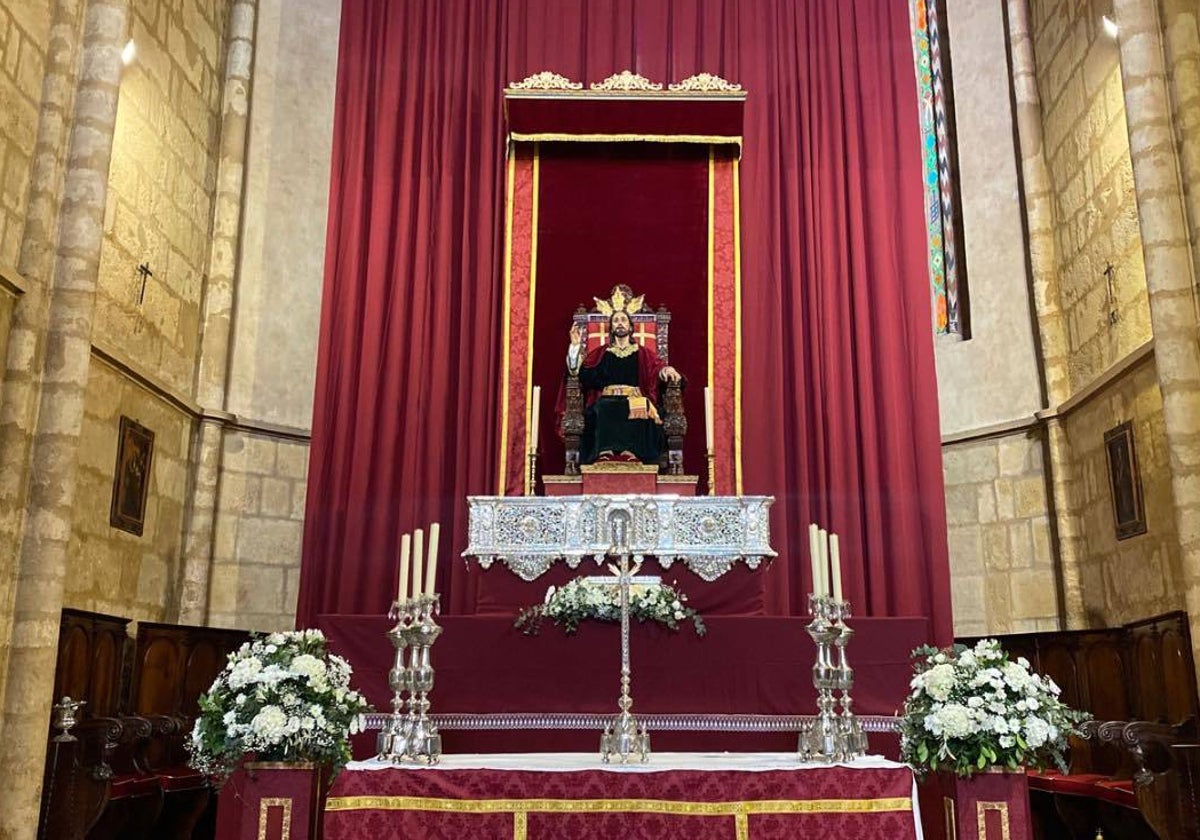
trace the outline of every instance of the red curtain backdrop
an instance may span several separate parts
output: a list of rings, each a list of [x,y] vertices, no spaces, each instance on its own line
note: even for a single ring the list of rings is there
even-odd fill
[[[500,89],[544,68],[587,83],[627,68],[664,83],[707,70],[748,89],[741,181],[745,492],[776,495],[772,539],[781,556],[768,572],[768,611],[799,615],[809,587],[805,528],[813,519],[842,535],[848,596],[861,614],[930,616],[938,641],[951,635],[950,599],[915,86],[906,4],[889,0],[598,0],[577,4],[551,0],[344,0],[327,255],[298,623],[308,625],[319,612],[381,613],[393,589],[399,533],[438,518],[443,524],[442,558],[456,557],[466,542],[465,495],[494,492],[498,417],[504,146]],[[439,581],[448,609],[461,612],[471,601],[474,571],[447,561]]]

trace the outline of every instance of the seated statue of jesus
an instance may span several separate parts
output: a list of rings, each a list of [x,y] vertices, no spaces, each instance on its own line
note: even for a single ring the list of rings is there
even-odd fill
[[[567,364],[570,371],[577,374],[585,394],[585,422],[580,451],[580,462],[586,464],[601,461],[639,461],[645,464],[656,464],[667,445],[656,406],[659,381],[678,381],[682,378],[674,368],[664,363],[654,352],[641,347],[631,339],[632,323],[628,312],[623,308],[614,308],[609,317],[610,343],[583,355],[584,331],[578,323],[571,327]]]

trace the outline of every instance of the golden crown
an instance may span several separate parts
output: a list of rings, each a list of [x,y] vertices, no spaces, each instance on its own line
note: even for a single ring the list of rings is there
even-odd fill
[[[602,314],[610,317],[616,312],[624,312],[630,315],[637,313],[643,308],[644,294],[634,297],[629,286],[622,284],[614,286],[609,299],[594,298],[597,310]]]

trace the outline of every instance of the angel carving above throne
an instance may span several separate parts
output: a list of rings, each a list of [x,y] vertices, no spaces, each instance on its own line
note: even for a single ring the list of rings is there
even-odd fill
[[[619,283],[606,299],[595,298],[595,309],[590,312],[581,307],[575,313],[570,330],[564,382],[557,406],[559,430],[566,444],[565,473],[578,474],[580,465],[605,462],[657,465],[662,473],[682,474],[682,440],[687,428],[682,407],[683,376],[668,363],[670,314],[664,309],[648,310],[642,295],[634,296],[630,287]]]

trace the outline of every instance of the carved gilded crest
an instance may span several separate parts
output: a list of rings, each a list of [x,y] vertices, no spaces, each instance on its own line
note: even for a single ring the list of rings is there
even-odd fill
[[[655,83],[644,77],[629,70],[625,70],[607,78],[602,82],[590,84],[590,89],[594,91],[613,92],[649,92],[662,91],[663,87],[662,83]]]
[[[513,90],[544,91],[550,91],[557,90],[561,91],[582,90],[582,83],[575,83],[563,76],[550,71],[543,71],[527,77],[520,82],[511,83],[509,89]]]
[[[728,93],[741,92],[741,85],[731,83],[718,76],[704,72],[694,75],[676,84],[669,84],[669,90],[673,92],[719,93]]]

